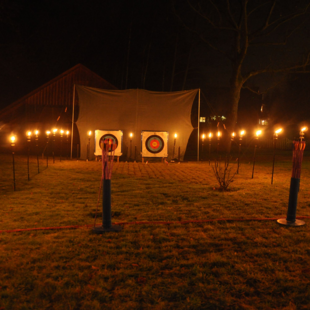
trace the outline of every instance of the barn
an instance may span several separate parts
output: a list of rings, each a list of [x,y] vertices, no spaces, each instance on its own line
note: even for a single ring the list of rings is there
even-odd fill
[[[77,65],[66,71],[8,106],[0,111],[0,145],[3,149],[7,149],[9,143],[8,136],[12,134],[16,135],[18,140],[17,147],[22,148],[26,142],[25,131],[38,129],[40,132],[40,140],[44,145],[45,141],[43,137],[46,130],[53,128],[63,128],[63,130],[71,130],[72,118],[73,88],[75,84],[106,89],[116,90],[116,87],[111,84],[88,68],[81,64]],[[79,136],[76,126],[74,129],[74,150],[76,151],[76,145],[79,144]],[[75,97],[75,107],[78,108],[78,97]],[[76,120],[78,116],[78,110],[75,112]]]

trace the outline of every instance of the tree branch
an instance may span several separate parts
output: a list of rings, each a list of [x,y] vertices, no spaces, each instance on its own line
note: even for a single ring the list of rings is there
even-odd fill
[[[264,26],[253,32],[250,36],[250,41],[251,41],[259,37],[265,36],[265,37],[269,35],[277,29],[282,25],[298,17],[306,14],[310,6],[310,2],[300,13],[295,13],[279,18],[273,22],[269,24],[268,21],[268,16],[267,18]],[[273,27],[273,28],[266,32],[264,31],[271,27]]]
[[[219,25],[217,25],[209,18],[204,14],[200,13],[203,11],[200,5],[201,4],[197,4],[199,5],[199,10],[194,7],[190,1],[191,0],[187,0],[187,2],[191,9],[197,14],[209,23],[212,27],[216,29],[223,30],[237,31],[238,30],[232,27],[223,27]]]
[[[242,86],[243,89],[247,89],[252,92],[258,95],[261,94],[259,91],[255,91],[255,90],[248,86]]]
[[[239,29],[237,24],[233,16],[230,8],[230,4],[229,0],[226,0],[227,6],[227,10],[232,23],[235,28],[235,29]]]
[[[242,13],[244,16],[243,20],[244,22],[243,28],[244,27],[243,35],[243,39],[244,39],[243,45],[240,56],[240,63],[243,63],[243,61],[247,53],[248,48],[249,44],[248,37],[248,23],[247,6],[248,0],[245,0],[243,4],[243,13]]]
[[[264,94],[265,94],[270,90],[274,88],[278,85],[282,83],[285,79],[287,77],[285,77],[279,80],[278,81],[278,82],[271,86],[266,89],[266,90],[262,92],[258,91],[260,90],[256,91],[250,87],[248,86],[242,86],[243,89],[247,89],[254,93],[259,95]]]
[[[292,31],[285,35],[284,41],[280,42],[266,42],[250,43],[251,46],[269,46],[274,45],[272,46],[279,45],[286,45],[288,40],[293,34],[295,32],[299,29],[300,29],[302,25],[306,22],[306,18],[300,25],[296,26]]]
[[[263,28],[263,31],[268,27],[270,19],[276,4],[276,0],[274,0],[274,1],[269,11],[268,15],[266,19],[265,24]]]
[[[222,16],[220,12],[218,7],[216,6],[212,0],[209,0],[209,1],[217,12],[219,16],[220,21],[220,25],[222,22]]]
[[[224,56],[231,61],[232,61],[232,58],[229,53],[226,52],[220,49],[214,45],[208,40],[203,37],[202,34],[198,33],[197,31],[192,29],[191,27],[187,26],[179,15],[175,10],[174,4],[173,6],[173,10],[175,14],[184,27],[189,31],[195,34],[200,37],[200,38],[203,42],[207,43],[208,46],[214,50],[220,53]]]
[[[290,73],[296,72],[295,69],[305,68],[310,65],[310,52],[309,52],[306,59],[303,64],[284,68],[277,69],[267,68],[261,70],[253,71],[252,71],[245,76],[243,80],[243,82],[245,82],[250,78],[254,76],[256,76],[263,73],[273,73],[288,72],[292,72]]]
[[[202,41],[206,43],[211,48],[216,51],[220,53],[224,56],[231,61],[234,59],[230,56],[230,54],[222,50],[215,46],[209,41],[204,38],[201,34],[197,33]]]
[[[263,6],[264,6],[270,2],[271,1],[266,1],[268,2],[265,2],[259,5],[253,9],[249,12],[248,17],[257,10]]]

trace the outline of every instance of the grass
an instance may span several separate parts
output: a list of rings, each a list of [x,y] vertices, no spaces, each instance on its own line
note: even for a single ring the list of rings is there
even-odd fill
[[[94,236],[89,228],[70,230],[17,232],[0,234],[0,309],[246,309],[310,309],[309,220],[306,226],[294,228],[281,227],[275,221],[253,222],[216,222],[199,224],[147,225],[125,225],[121,232]],[[217,184],[211,168],[208,163],[161,164],[155,163],[145,165],[130,163],[115,164],[112,180],[112,209],[114,222],[150,221],[172,221],[225,218],[274,218],[286,217],[291,170],[291,156],[278,154],[277,158],[273,185],[271,185],[271,158],[257,155],[257,160],[254,179],[252,179],[252,160],[243,157],[240,170],[228,192],[216,191]],[[0,192],[0,230],[41,227],[93,224],[96,208],[101,175],[99,162],[66,161],[53,163],[46,170],[45,161],[41,160],[42,173],[37,174],[35,157],[31,159],[31,182],[27,181],[26,158],[17,155],[16,162],[17,191],[13,192],[12,183],[11,157],[3,155],[0,159],[1,167]],[[309,185],[310,162],[306,155],[303,163],[297,215],[310,216]],[[98,220],[99,224],[101,214],[99,205]]]

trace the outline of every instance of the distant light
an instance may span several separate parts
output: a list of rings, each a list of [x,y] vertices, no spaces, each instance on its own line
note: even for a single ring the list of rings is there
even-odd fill
[[[38,135],[39,133],[39,131],[37,130],[35,130],[35,135]]]
[[[46,135],[49,136],[51,132],[50,131],[46,131]]]
[[[130,138],[132,138],[133,137],[133,133],[132,132],[129,134]]]
[[[58,129],[55,128],[52,130],[55,135]]]
[[[282,128],[279,129],[274,132],[277,134],[281,132],[282,132]]]
[[[10,137],[11,143],[14,143],[16,141],[16,137],[14,135]]]
[[[259,131],[256,131],[256,136],[259,137],[257,136],[261,135],[262,131],[261,130],[257,130]]]
[[[301,132],[307,131],[307,127],[303,127],[301,130]]]
[[[66,131],[66,134],[69,135],[70,131]]]
[[[202,139],[205,139],[205,134],[202,134]]]
[[[240,136],[242,136],[246,133],[245,132],[243,129],[240,133]]]
[[[91,136],[92,135],[92,131],[89,131],[88,134],[88,136]]]
[[[177,133],[176,134],[175,132],[174,137],[177,138]]]
[[[208,136],[209,136],[210,139],[212,137],[212,133],[210,132]]]
[[[233,132],[232,135],[232,137],[235,137],[235,132]]]
[[[62,130],[60,130],[60,133],[63,134],[65,132]]]
[[[30,137],[32,134],[31,130],[30,132],[29,130],[27,133],[27,137],[28,135]]]
[[[221,136],[221,132],[219,130],[217,133],[218,138],[219,137]]]

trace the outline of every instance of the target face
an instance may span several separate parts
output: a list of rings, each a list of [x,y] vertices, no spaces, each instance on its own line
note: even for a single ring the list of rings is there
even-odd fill
[[[99,143],[100,148],[102,149],[103,144],[108,144],[109,146],[109,147],[108,151],[111,152],[113,150],[116,150],[118,146],[118,140],[114,135],[110,134],[105,134],[107,135],[104,135],[100,138]],[[112,150],[112,145],[113,145],[113,149]]]
[[[152,135],[148,137],[145,143],[146,149],[150,152],[154,154],[158,153],[162,151],[164,147],[164,142],[162,138],[160,136],[156,135]]]

